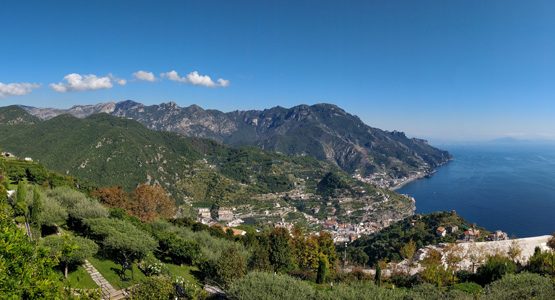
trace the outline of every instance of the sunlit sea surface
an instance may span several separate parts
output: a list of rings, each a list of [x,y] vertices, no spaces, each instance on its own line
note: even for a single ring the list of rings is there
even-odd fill
[[[447,211],[454,210],[466,219],[490,230],[500,229],[518,237],[525,237],[555,233],[555,145],[499,145],[483,144],[485,145],[441,146],[453,154],[454,160],[438,170],[431,178],[419,180],[402,187],[398,192],[415,197],[418,214],[442,210]]]

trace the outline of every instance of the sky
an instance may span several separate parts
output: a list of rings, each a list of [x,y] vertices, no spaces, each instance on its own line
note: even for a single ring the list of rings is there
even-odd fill
[[[555,138],[555,1],[468,0],[462,1],[370,1],[285,0],[251,1],[146,1],[142,0],[116,1],[48,1],[2,0],[0,7],[0,106],[15,104],[64,108],[74,105],[131,99],[146,104],[174,101],[182,106],[194,105],[226,111],[269,108],[277,105],[287,107],[303,104],[332,103],[359,117],[370,126],[406,132],[410,136],[427,138],[435,141],[484,140],[502,137],[533,138]]]

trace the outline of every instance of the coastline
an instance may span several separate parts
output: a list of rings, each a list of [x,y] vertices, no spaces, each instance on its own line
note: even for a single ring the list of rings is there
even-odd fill
[[[406,185],[410,183],[420,179],[425,178],[430,175],[426,173],[416,176],[412,176],[403,181],[392,187],[390,187],[390,190],[395,191],[399,190],[400,189]]]
[[[395,191],[399,190],[400,189],[406,185],[413,182],[424,178],[428,178],[434,175],[438,170],[440,168],[444,166],[453,160],[453,158],[451,158],[439,165],[435,168],[430,171],[426,172],[422,174],[414,175],[409,177],[405,180],[389,188],[390,190]]]

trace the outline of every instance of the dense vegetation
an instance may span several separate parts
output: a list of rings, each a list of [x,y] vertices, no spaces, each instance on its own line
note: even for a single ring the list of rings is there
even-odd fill
[[[424,140],[407,138],[404,133],[395,131],[390,132],[368,126],[357,117],[332,104],[301,105],[290,108],[276,107],[263,110],[236,111],[225,113],[215,110],[205,110],[195,105],[183,109],[172,102],[148,106],[129,100],[123,102],[103,104],[96,106],[80,106],[67,110],[36,109],[27,107],[28,111],[43,117],[65,113],[81,116],[87,111],[86,115],[101,111],[108,111],[113,115],[137,120],[149,128],[161,131],[172,131],[185,136],[209,138],[234,146],[255,146],[266,150],[277,151],[291,155],[308,155],[321,160],[325,160],[338,166],[349,173],[359,172],[365,175],[376,172],[386,172],[390,177],[405,176],[412,171],[433,168],[446,161],[450,156],[447,152],[432,147]]]
[[[22,157],[31,157],[52,170],[78,178],[81,191],[87,186],[120,186],[126,193],[130,193],[140,184],[159,185],[167,191],[178,204],[189,204],[207,207],[214,205],[227,206],[249,205],[261,213],[273,205],[256,200],[262,195],[272,194],[274,201],[284,200],[281,194],[294,191],[312,195],[313,206],[322,204],[319,196],[327,196],[331,190],[322,190],[322,182],[331,179],[325,174],[333,174],[341,177],[341,185],[330,188],[343,190],[353,196],[359,207],[363,207],[362,197],[368,197],[379,203],[375,208],[405,215],[412,210],[413,204],[406,198],[391,192],[381,192],[391,194],[389,203],[382,203],[376,187],[356,180],[332,164],[305,156],[291,156],[263,151],[254,147],[232,148],[210,140],[182,137],[172,133],[149,130],[138,122],[103,114],[93,115],[82,120],[68,115],[62,115],[46,121],[11,122],[10,115],[26,115],[25,110],[15,107],[0,108],[2,118],[0,141],[4,148]],[[43,184],[45,172],[26,165],[24,169],[17,167],[19,179],[26,176],[27,169],[40,178],[30,180]],[[322,209],[318,218],[325,218],[327,212]],[[364,190],[365,194],[353,194],[352,190]],[[289,218],[301,218],[298,213]],[[139,200],[131,196],[130,200]],[[16,171],[9,170],[10,175]],[[17,161],[9,163],[15,165]]]
[[[442,243],[451,243],[455,242],[464,230],[474,227],[474,225],[466,221],[454,212],[440,212],[424,215],[417,215],[395,223],[384,229],[376,233],[360,239],[354,242],[349,251],[356,257],[361,249],[368,257],[367,263],[374,266],[379,260],[398,261],[408,257],[402,251],[412,245],[415,250],[427,245],[432,245]],[[452,228],[457,227],[457,232],[449,232],[443,237],[436,233],[437,227]],[[481,232],[481,239],[483,239],[489,232],[482,228],[477,227]]]
[[[553,282],[555,254],[553,250],[543,251],[538,249],[526,266],[506,256],[498,255],[487,257],[476,273],[462,272],[443,265],[437,253],[431,252],[423,262],[424,270],[415,276],[396,274],[390,278],[372,277],[359,270],[348,273],[342,272],[340,258],[329,234],[322,232],[317,235],[308,234],[296,227],[290,232],[283,228],[270,228],[257,232],[249,227],[245,236],[234,236],[232,230],[225,231],[220,227],[211,227],[185,219],[169,218],[160,213],[141,220],[132,208],[115,208],[115,201],[107,208],[90,195],[113,200],[104,193],[80,191],[72,180],[64,181],[67,185],[51,187],[46,180],[39,184],[30,180],[35,177],[9,176],[6,172],[8,162],[0,159],[0,285],[0,291],[5,298],[40,299],[55,299],[68,298],[99,299],[100,293],[94,289],[74,290],[70,279],[85,259],[89,259],[115,284],[132,287],[130,291],[132,299],[203,299],[209,295],[200,287],[205,284],[219,287],[232,299],[353,299],[552,299],[555,295]],[[425,224],[470,226],[454,215],[443,213],[419,218]],[[438,241],[424,232],[407,230],[408,245]],[[143,188],[134,191],[131,196],[141,196],[153,192]],[[394,233],[399,225],[394,225],[387,236],[397,243]],[[16,195],[7,198],[7,189],[17,189]],[[113,199],[125,199],[129,194],[117,195]],[[112,271],[117,271],[117,278],[109,276]],[[555,236],[548,244],[555,247]],[[183,268],[196,271],[182,273]],[[113,265],[109,271],[103,265]],[[383,235],[379,240],[387,242]]]

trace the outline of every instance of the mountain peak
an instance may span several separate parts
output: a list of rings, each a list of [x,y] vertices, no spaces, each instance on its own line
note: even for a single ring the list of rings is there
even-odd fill
[[[206,110],[195,104],[181,109],[175,102],[171,102],[147,106],[131,100],[126,100],[116,104],[114,109],[106,111],[105,106],[88,106],[84,109],[75,107],[71,110],[55,110],[27,109],[31,114],[38,115],[42,119],[64,113],[69,113],[75,116],[82,117],[95,113],[104,112],[120,117],[136,120],[151,129],[175,132],[185,136],[208,138],[234,146],[257,146],[267,150],[293,155],[308,155],[331,162],[351,174],[358,174],[366,178],[378,173],[388,174],[382,181],[389,182],[402,177],[408,177],[412,173],[426,171],[442,164],[451,158],[449,153],[433,147],[423,140],[407,138],[403,132],[395,131],[386,131],[368,126],[356,116],[348,113],[337,105],[326,103],[319,103],[311,105],[302,104],[287,109],[279,106],[263,110],[236,111],[225,113],[215,110]]]

